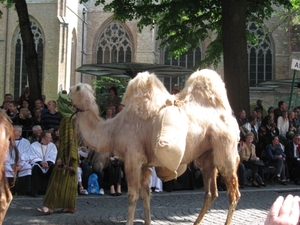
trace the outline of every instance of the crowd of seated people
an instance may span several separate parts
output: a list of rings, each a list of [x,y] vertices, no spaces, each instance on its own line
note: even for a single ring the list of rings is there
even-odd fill
[[[247,143],[250,132],[251,134],[252,150],[251,155],[247,154],[241,154],[241,163],[243,163],[246,169],[249,168],[252,170],[252,176],[248,180],[252,182],[252,186],[259,187],[264,186],[265,184],[264,174],[268,172],[268,167],[275,167],[274,175],[270,176],[273,182],[276,181],[286,186],[289,180],[291,180],[296,184],[300,184],[300,153],[298,150],[300,146],[300,106],[295,108],[292,110],[288,110],[285,101],[279,101],[277,107],[269,107],[267,112],[268,114],[263,117],[263,113],[261,104],[263,100],[258,100],[254,111],[247,117],[245,110],[241,110],[236,118],[240,128],[240,139],[242,143]],[[254,156],[263,161],[264,162],[257,163],[254,167],[252,161]],[[257,172],[261,176],[258,183],[255,176],[254,176]],[[264,172],[258,172],[258,168],[263,170]]]

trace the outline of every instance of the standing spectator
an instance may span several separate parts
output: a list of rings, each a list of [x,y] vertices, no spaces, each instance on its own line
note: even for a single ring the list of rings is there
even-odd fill
[[[110,161],[108,171],[109,169],[109,176],[110,194],[113,196],[120,196],[121,194],[121,170],[122,162],[117,158],[119,157],[115,156],[111,155],[109,158]],[[117,189],[115,192],[115,188]]]
[[[120,104],[121,100],[122,99],[118,96],[117,89],[116,87],[111,87],[109,90],[109,95],[106,100],[106,108],[112,105],[114,105],[116,107]]]
[[[28,109],[29,113],[30,113],[30,117],[32,117],[32,116],[29,106],[29,102],[27,100],[23,100],[22,105],[21,104],[20,108],[24,108]]]
[[[22,93],[20,97],[19,96],[18,104],[21,105],[23,104],[21,103],[25,100],[29,101],[30,90],[29,86],[25,86],[24,91],[23,95]]]
[[[41,135],[41,142],[35,142],[31,144],[31,148],[30,156],[32,167],[31,193],[32,196],[37,197],[39,192],[45,192],[52,172],[57,154],[57,149],[54,143],[51,142],[52,140],[51,132],[47,131],[43,131]]]
[[[279,101],[278,104],[278,108],[274,109],[274,121],[277,125],[277,121],[280,115],[281,116],[282,116],[282,112],[287,110],[286,107],[286,103],[283,101]]]
[[[107,108],[105,116],[104,115],[103,119],[106,119],[104,120],[109,119],[113,118],[113,111],[111,107],[110,107],[108,108]]]
[[[180,92],[179,85],[177,84],[175,84],[171,93],[173,95],[174,95]]]
[[[6,112],[9,111],[9,103],[12,101],[8,100],[5,100],[2,105],[1,108],[2,109]]]
[[[54,100],[52,100],[47,103],[48,111],[41,115],[41,125],[43,130],[48,130],[52,132],[53,132],[54,128],[59,126],[60,121],[61,119],[59,114],[56,110],[56,103]]]
[[[295,115],[295,119],[298,126],[299,128],[300,126],[300,110],[299,106],[294,109]]]
[[[261,111],[263,117],[263,111],[262,100],[260,99],[258,99],[256,103],[257,103],[256,108],[255,106],[254,111],[257,111],[255,112],[260,111]]]
[[[117,113],[121,112],[124,107],[124,105],[123,104],[119,104],[117,109]]]
[[[6,100],[9,101],[13,101],[14,99],[12,94],[8,93],[6,94],[5,94],[4,98],[5,102]]]
[[[5,173],[11,187],[11,190],[13,194],[26,194],[30,192],[31,188],[31,166],[29,161],[30,159],[30,142],[26,139],[21,136],[22,132],[22,128],[18,125],[14,125],[13,128],[15,139],[16,146],[19,152],[19,160],[17,166],[15,163],[15,154],[14,154],[9,151],[8,151],[5,164]],[[18,171],[16,180],[15,185],[13,185],[14,181],[14,171],[16,166]]]
[[[16,124],[22,126],[23,130],[23,132],[22,136],[25,138],[27,138],[32,135],[31,131],[33,124],[31,117],[30,111],[29,110],[25,108],[21,108],[19,112],[19,116],[15,119],[14,124]]]
[[[246,114],[245,110],[241,110],[238,115],[237,120],[239,127],[240,127],[246,123],[247,122],[246,115]]]
[[[42,96],[42,100],[43,108],[47,109],[46,98],[45,94],[42,94],[41,98]]]
[[[257,114],[256,118],[257,124],[256,123],[257,130],[258,130],[262,124],[263,118],[262,113],[259,109],[257,112],[256,110]]]
[[[273,142],[267,146],[266,149],[266,154],[268,158],[276,167],[276,172],[278,181],[280,181],[282,185],[287,185],[286,180],[286,169],[285,165],[286,157],[285,153],[284,153],[280,143],[279,142],[279,137],[277,136],[273,136],[271,140]]]
[[[294,183],[300,185],[300,142],[300,135],[299,133],[295,133],[293,137],[293,141],[290,142],[285,145],[285,149],[287,164],[290,171],[291,172],[289,173],[294,175]]]
[[[40,125],[34,125],[32,128],[32,137],[31,135],[28,139],[32,145],[33,141],[34,142],[38,141],[39,143],[42,131],[42,129]]]

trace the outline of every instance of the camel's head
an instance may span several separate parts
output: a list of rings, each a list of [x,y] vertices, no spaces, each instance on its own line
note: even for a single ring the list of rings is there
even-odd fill
[[[96,102],[93,89],[92,88],[89,84],[80,83],[76,85],[71,87],[70,86],[69,98],[71,99],[73,106],[82,111],[89,109],[95,105],[97,105]]]
[[[129,82],[125,93],[123,97],[122,104],[124,104],[127,110],[133,112],[143,119],[146,119],[150,117],[154,117],[161,108],[161,107],[165,105],[167,99],[171,99],[172,97],[166,89],[163,84],[155,75],[148,72],[142,72],[144,73],[139,73],[136,77]]]

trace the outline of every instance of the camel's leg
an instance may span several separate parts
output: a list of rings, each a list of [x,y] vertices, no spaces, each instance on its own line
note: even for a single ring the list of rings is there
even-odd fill
[[[238,182],[237,173],[237,166],[239,162],[239,159],[237,159],[236,165],[230,171],[230,169],[224,173],[222,173],[223,177],[224,177],[224,181],[227,188],[227,193],[229,201],[229,205],[227,217],[225,225],[226,224],[231,224],[231,222],[233,215],[235,209],[240,198],[240,194],[238,186],[239,186]]]
[[[199,167],[202,173],[204,185],[205,192],[205,196],[203,205],[199,214],[195,222],[194,221],[194,225],[199,225],[208,209],[209,209],[214,201],[218,196],[217,183],[216,184],[217,173],[218,173],[216,168],[213,164],[213,159],[212,151],[207,151],[209,152],[206,152],[197,159],[195,160],[195,164]]]
[[[145,225],[150,225],[151,223],[150,204],[150,191],[149,184],[150,180],[151,172],[148,167],[142,167],[141,180],[141,196],[143,200],[143,205],[145,216]]]
[[[135,161],[132,156],[131,158],[129,155],[129,157],[125,159],[125,171],[127,183],[128,191],[127,195],[128,199],[128,216],[126,225],[133,225],[134,221],[134,215],[136,207],[136,204],[139,197],[139,191],[141,187],[141,181],[140,183],[142,165],[141,164],[137,164],[137,162],[141,162],[142,160],[135,159]]]

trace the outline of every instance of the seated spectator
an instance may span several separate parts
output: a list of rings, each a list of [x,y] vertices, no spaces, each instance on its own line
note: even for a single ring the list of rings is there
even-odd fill
[[[85,189],[84,188],[82,184],[82,170],[79,165],[77,168],[77,177],[79,189],[79,194],[84,195],[88,195],[88,191]]]
[[[102,158],[105,157],[104,153],[95,152],[95,151],[88,148],[84,146],[80,146],[78,151],[80,158],[80,165],[79,165],[82,171],[82,185],[84,189],[88,189],[88,179],[91,174],[94,173],[98,176],[98,183],[100,187],[99,193],[100,195],[104,195],[104,181],[103,183],[104,175],[102,162]]]
[[[152,167],[148,169],[151,170],[150,182],[149,184],[150,190],[151,192],[153,188],[153,191],[159,193],[157,192],[162,192],[163,190],[163,186],[162,182],[157,176],[155,169],[155,167]]]
[[[282,116],[279,116],[277,122],[277,127],[279,131],[279,137],[282,143],[285,143],[286,139],[286,134],[289,130],[289,125],[288,112],[285,110],[282,111]]]
[[[299,127],[295,118],[295,113],[293,111],[289,111],[288,114],[289,127],[289,131],[291,131],[295,133],[299,132],[298,131],[298,129]]]
[[[300,142],[300,135],[299,133],[295,133],[293,137],[293,140],[287,144],[286,145],[285,147],[286,159],[288,167],[290,170],[290,174],[293,174],[294,178],[294,183],[298,185],[300,185]]]
[[[52,172],[56,158],[57,154],[57,149],[54,143],[50,142],[52,141],[51,131],[43,131],[41,135],[41,142],[35,142],[31,144],[30,153],[30,158],[32,166],[31,192],[31,196],[37,197],[40,192],[45,192]]]
[[[37,99],[36,101],[35,99],[35,108],[37,108],[41,110],[41,114],[43,114],[48,111],[48,109],[44,107],[44,104],[42,100],[41,99]]]
[[[33,114],[32,121],[33,125],[41,125],[41,110],[40,108],[36,108],[33,110]]]
[[[59,142],[59,127],[55,127],[52,134],[52,141],[54,144],[58,144],[56,143]]]
[[[41,120],[41,125],[43,130],[48,130],[52,133],[55,127],[58,127],[60,122],[61,118],[59,114],[56,110],[56,102],[52,100],[50,101],[49,101],[47,105],[48,111],[43,114],[42,113]]]
[[[252,171],[252,185],[255,187],[266,186],[264,182],[263,183],[264,177],[264,163],[256,156],[255,145],[253,144],[252,143],[254,136],[252,132],[248,132],[246,135],[246,141],[244,142],[240,142],[239,149],[241,162],[246,166],[244,167],[251,169]]]
[[[108,171],[109,169],[109,178],[110,194],[113,196],[120,196],[121,194],[121,170],[122,162],[117,158],[119,157],[115,156],[111,155],[109,158],[110,161]]]
[[[268,124],[268,119],[269,117],[273,117],[274,120],[274,107],[269,107],[267,113],[269,114],[267,115],[263,118],[262,125],[265,126]]]
[[[22,105],[21,104],[20,108],[23,108],[28,110],[30,115],[29,116],[30,119],[32,116],[32,114],[30,110],[31,110],[29,106],[29,101],[27,100],[23,100]]]
[[[280,143],[279,142],[279,137],[277,136],[273,136],[271,140],[272,142],[271,144],[267,145],[266,150],[266,155],[270,161],[276,168],[276,174],[278,181],[280,181],[282,185],[287,185],[286,180],[286,170],[285,165],[286,157],[285,153],[284,153]]]
[[[267,144],[271,144],[273,139],[273,137],[278,136],[279,136],[279,131],[275,123],[274,124],[274,120],[272,116],[269,116],[268,118],[268,122],[266,126],[265,125],[266,131],[266,133],[265,137],[266,141]]]
[[[40,141],[40,137],[42,132],[42,129],[40,125],[36,125],[32,127],[32,137],[31,135],[28,139],[30,142],[31,143],[38,141],[38,142]]]
[[[22,126],[23,132],[22,136],[26,138],[27,138],[33,134],[31,132],[33,124],[31,117],[30,119],[30,112],[29,110],[25,108],[21,108],[19,112],[19,114],[18,118],[15,119],[14,124],[16,124]]]
[[[112,107],[108,107],[106,111],[106,113],[104,117],[102,118],[105,120],[113,118],[113,112]]]
[[[15,142],[17,149],[19,152],[19,161],[17,165],[15,163],[15,154],[11,153],[13,152],[8,150],[5,165],[5,173],[11,188],[12,193],[15,194],[19,194],[23,195],[29,193],[31,189],[31,164],[29,163],[30,157],[30,142],[26,139],[21,137],[22,132],[22,128],[18,125],[13,125],[14,130]],[[15,185],[13,185],[14,181],[14,168],[17,167],[17,171],[18,171],[16,180]]]
[[[18,109],[18,102],[16,101],[10,101],[9,104],[9,111],[8,109],[7,114],[13,123],[15,122],[15,121],[18,117],[19,112]]]
[[[252,116],[249,116],[248,121],[247,123],[246,123],[242,126],[240,128],[242,135],[242,136],[241,140],[245,141],[245,138],[248,132],[252,132],[253,134],[253,142],[251,142],[255,145],[258,141],[258,131],[256,126],[257,120],[256,122],[256,117]]]
[[[7,112],[8,110],[9,112],[9,104],[10,100],[5,100],[2,105],[1,108],[2,109]]]

